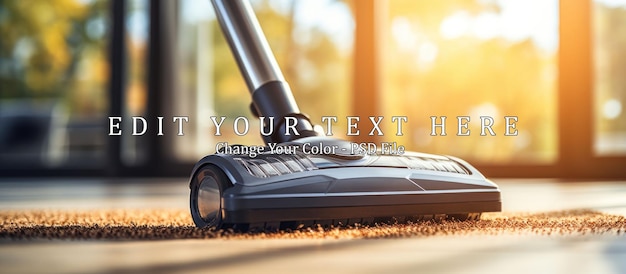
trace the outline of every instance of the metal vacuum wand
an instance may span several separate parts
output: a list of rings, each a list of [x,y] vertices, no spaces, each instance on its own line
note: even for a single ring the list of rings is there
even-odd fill
[[[305,137],[317,135],[308,117],[301,113],[288,84],[283,75],[272,52],[248,0],[212,0],[220,26],[235,58],[249,90],[252,95],[253,110],[257,116],[274,117],[273,125],[269,124],[267,118],[264,126],[268,127],[273,126],[273,134],[264,138],[265,143],[274,142],[281,143]],[[294,135],[294,132],[287,132],[286,117],[293,117],[288,120],[297,122],[295,128],[299,135]],[[265,132],[269,132],[268,128]]]

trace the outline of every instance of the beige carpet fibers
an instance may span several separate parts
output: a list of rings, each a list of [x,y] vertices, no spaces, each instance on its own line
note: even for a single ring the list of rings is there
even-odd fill
[[[493,213],[483,214],[482,220],[461,222],[451,221],[434,221],[400,224],[386,224],[371,226],[341,227],[322,228],[318,227],[272,232],[248,232],[244,233],[227,230],[198,229],[194,227],[188,212],[183,210],[146,209],[120,210],[93,210],[79,211],[57,210],[0,210],[0,240],[39,239],[93,239],[126,240],[176,239],[189,238],[219,238],[240,239],[263,238],[376,238],[471,234],[476,235],[520,234],[561,235],[595,234],[622,235],[626,232],[626,217],[606,214],[588,210],[564,211],[528,214],[522,213]]]

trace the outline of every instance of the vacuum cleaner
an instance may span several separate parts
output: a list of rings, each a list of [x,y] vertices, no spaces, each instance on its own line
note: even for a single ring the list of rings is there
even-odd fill
[[[468,163],[455,157],[409,152],[399,155],[386,155],[355,150],[351,142],[325,136],[315,131],[308,117],[301,113],[289,87],[281,72],[250,4],[243,0],[212,0],[219,23],[252,96],[251,111],[258,117],[275,117],[275,123],[263,123],[265,131],[274,133],[263,137],[265,144],[282,147],[281,154],[268,149],[255,155],[227,153],[223,151],[204,157],[194,166],[190,179],[190,207],[193,220],[197,227],[234,228],[245,230],[254,228],[267,229],[280,229],[319,225],[325,226],[370,225],[380,222],[402,222],[446,218],[462,220],[479,219],[482,212],[501,211],[501,197],[499,188]],[[303,153],[304,146],[334,147],[332,153]],[[293,128],[300,134],[293,135]]]

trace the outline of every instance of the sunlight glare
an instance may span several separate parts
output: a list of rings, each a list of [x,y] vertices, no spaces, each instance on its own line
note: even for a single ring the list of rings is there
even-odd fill
[[[399,48],[404,51],[409,51],[409,52],[414,50],[417,44],[417,38],[414,31],[412,30],[411,23],[406,17],[398,17],[393,19],[391,28],[393,37],[396,41]]]
[[[467,12],[463,11],[458,11],[460,12],[456,12],[444,19],[440,26],[440,32],[442,36],[446,39],[453,39],[458,38],[464,35],[468,31],[468,27],[472,19]]]
[[[616,99],[611,99],[606,101],[603,105],[603,113],[604,117],[610,120],[614,119],[620,116],[620,115],[622,111],[622,105],[620,101]]]
[[[419,65],[423,67],[432,64],[435,60],[437,56],[439,51],[437,47],[434,43],[430,42],[426,42],[421,44],[419,48],[418,57],[418,61]]]
[[[555,53],[558,46],[558,1],[553,0],[549,1],[543,0],[495,0],[499,8],[499,13],[495,13],[490,11],[481,13],[473,16],[464,11],[460,11],[453,13],[444,19],[440,26],[439,30],[442,37],[446,39],[455,39],[470,34],[480,39],[486,40],[501,37],[513,42],[517,42],[530,39],[540,48],[549,53]],[[612,1],[622,1],[626,2],[626,0],[609,0]]]

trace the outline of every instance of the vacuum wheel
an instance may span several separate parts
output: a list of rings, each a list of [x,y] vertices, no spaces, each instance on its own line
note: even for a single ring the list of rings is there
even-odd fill
[[[232,183],[221,169],[213,165],[205,165],[199,169],[193,177],[191,182],[190,205],[192,217],[195,224],[198,228],[209,227],[219,228],[223,226],[221,198],[225,190],[232,187]]]

